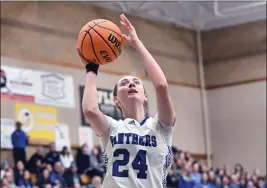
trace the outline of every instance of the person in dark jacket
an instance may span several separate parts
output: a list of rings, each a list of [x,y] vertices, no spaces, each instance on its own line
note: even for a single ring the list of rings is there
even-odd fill
[[[52,143],[50,143],[49,147],[49,151],[45,157],[45,163],[49,164],[53,166],[54,166],[55,162],[61,161],[60,160],[59,153],[56,151],[55,144],[53,141]]]
[[[81,174],[85,173],[85,172],[90,166],[90,157],[88,149],[88,145],[87,144],[83,144],[79,149],[76,156],[77,167],[78,169],[78,173]]]
[[[69,169],[65,172],[63,178],[64,176],[65,182],[66,180],[67,187],[74,187],[76,185],[81,185],[81,181],[80,176],[77,171],[77,167],[75,163],[76,162],[72,162],[70,169]]]
[[[22,161],[18,161],[15,168],[14,169],[14,175],[15,183],[17,186],[21,186],[23,183],[23,181],[24,177],[23,179],[25,169],[24,165]]]
[[[38,187],[41,188],[45,188],[45,185],[50,184],[51,184],[49,177],[49,170],[45,168],[42,173],[42,175],[39,179],[37,183]]]
[[[15,130],[12,134],[11,137],[13,148],[13,152],[14,164],[17,164],[18,161],[22,161],[25,166],[26,164],[26,154],[25,149],[28,143],[28,139],[26,133],[21,129],[22,125],[21,122],[17,121],[15,124],[16,129]]]
[[[38,147],[36,151],[36,153],[34,153],[28,162],[27,166],[28,170],[32,173],[35,173],[36,174],[38,179],[42,176],[42,169],[44,166],[44,154],[43,149],[42,147]]]

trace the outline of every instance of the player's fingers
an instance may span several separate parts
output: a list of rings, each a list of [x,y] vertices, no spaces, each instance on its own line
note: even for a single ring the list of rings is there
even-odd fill
[[[128,35],[122,34],[123,40],[124,41],[130,41],[130,37],[126,36]]]
[[[124,23],[126,22],[120,21],[121,25],[122,25],[127,29],[129,30],[129,27]]]
[[[133,25],[131,23],[124,14],[120,14],[122,15],[120,16],[122,20],[126,23],[127,26],[131,27]]]

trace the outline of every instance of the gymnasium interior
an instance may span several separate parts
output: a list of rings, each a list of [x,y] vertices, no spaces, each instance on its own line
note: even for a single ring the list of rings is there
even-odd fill
[[[63,187],[100,188],[105,176],[103,153],[99,140],[82,111],[82,100],[86,73],[76,49],[79,32],[86,23],[96,19],[106,19],[119,26],[123,34],[128,32],[120,25],[120,14],[124,13],[133,25],[140,39],[155,59],[166,76],[169,92],[176,113],[176,121],[172,139],[172,151],[173,161],[167,177],[167,188],[255,188],[266,188],[266,8],[266,1],[214,1],[172,1],[168,2],[152,1],[79,1],[1,1],[1,187]],[[114,86],[119,79],[126,75],[132,75],[142,79],[148,97],[147,108],[149,116],[153,117],[157,114],[156,93],[141,62],[141,58],[133,47],[125,43],[122,54],[113,62],[100,66],[96,80],[99,107],[103,113],[117,119],[121,118],[120,111],[114,102],[112,94]],[[12,137],[19,123],[26,137]],[[49,176],[54,172],[61,178],[52,181]],[[18,154],[16,148],[24,152]]]

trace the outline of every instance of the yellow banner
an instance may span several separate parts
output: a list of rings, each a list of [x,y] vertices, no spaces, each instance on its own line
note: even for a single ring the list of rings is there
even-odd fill
[[[39,140],[54,141],[56,137],[56,136],[54,128],[56,123],[57,123],[57,109],[54,107],[43,106],[31,104],[25,104],[17,103],[15,106],[15,119],[23,124],[22,128],[27,134],[30,138],[30,140]]]

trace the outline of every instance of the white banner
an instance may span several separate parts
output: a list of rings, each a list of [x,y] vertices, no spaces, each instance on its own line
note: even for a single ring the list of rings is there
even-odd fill
[[[36,77],[35,95],[35,99],[37,104],[49,105],[54,106],[67,107],[71,108],[75,107],[74,97],[74,93],[73,78],[70,76],[66,76],[59,74],[44,72],[39,72],[37,79]]]
[[[3,65],[1,65],[1,98],[8,98],[12,100],[17,100],[27,102],[34,102],[34,83],[33,81],[35,80],[34,75],[32,70],[18,68],[16,67],[11,67]]]
[[[12,133],[15,131],[14,122],[14,120],[12,119],[7,119],[1,118],[1,148],[11,149],[13,148],[11,138]]]
[[[38,104],[45,105],[64,107],[73,108],[75,107],[74,93],[73,78],[70,76],[63,75],[55,73],[26,69],[16,67],[12,67],[1,65],[1,98],[7,98],[13,100],[21,101],[26,102],[34,102]]]
[[[65,146],[67,146],[70,152],[71,148],[71,147],[69,135],[69,127],[67,125],[63,124],[56,124],[55,126],[56,138],[55,143],[57,152],[58,151],[62,151],[62,148]]]
[[[88,147],[88,149],[91,151],[92,150],[94,145],[93,140],[93,136],[92,129],[89,127],[79,127],[79,145],[81,146],[86,143],[87,143]]]

